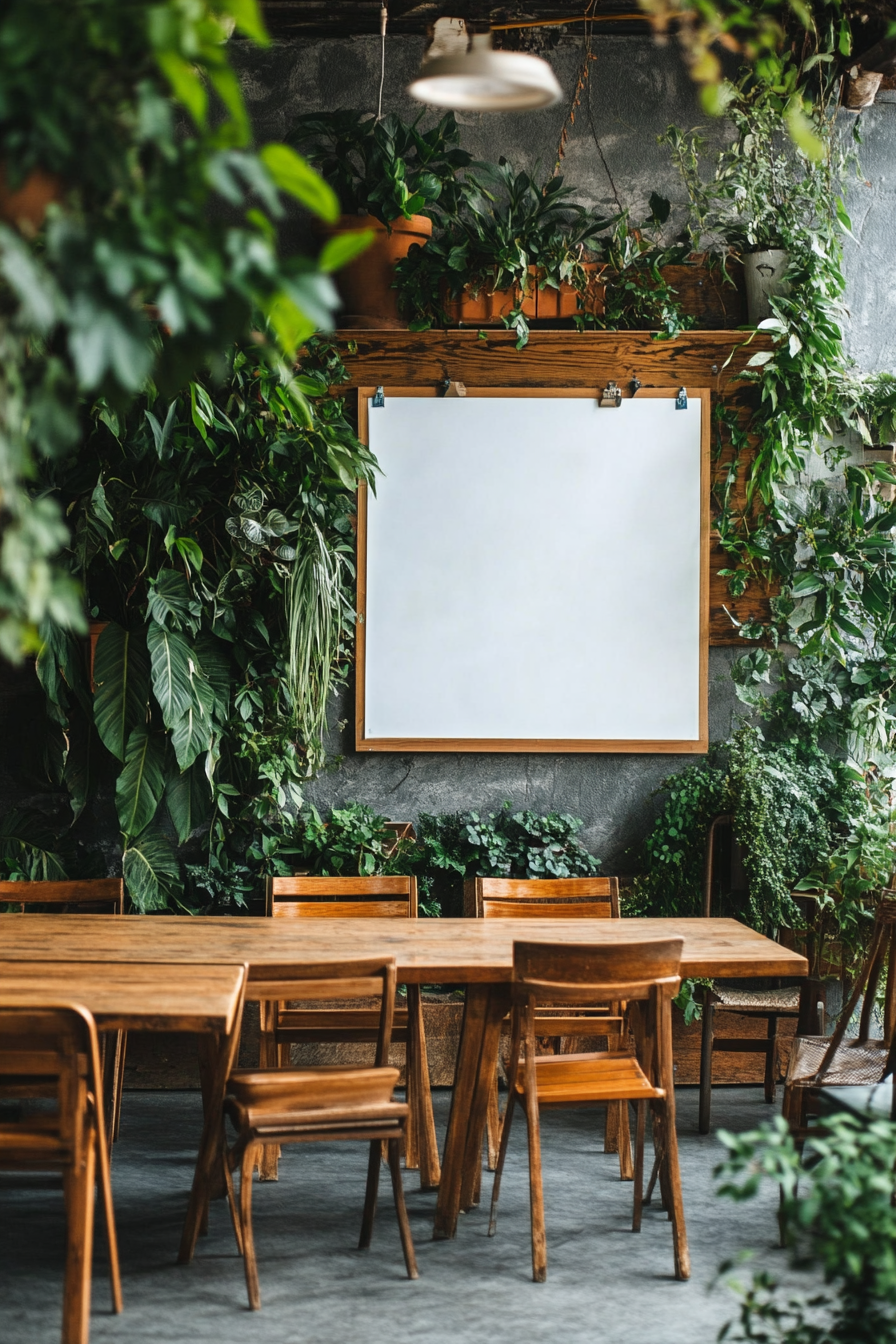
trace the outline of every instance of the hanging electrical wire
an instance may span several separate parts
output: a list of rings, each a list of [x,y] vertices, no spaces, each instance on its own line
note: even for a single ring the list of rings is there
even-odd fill
[[[382,3],[380,10],[381,59],[381,67],[376,124],[382,120],[382,108],[385,72],[385,43],[388,20],[388,9],[386,3]]]

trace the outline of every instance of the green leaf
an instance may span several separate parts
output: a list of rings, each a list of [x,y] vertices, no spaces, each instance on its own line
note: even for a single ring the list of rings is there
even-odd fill
[[[152,684],[156,699],[161,709],[165,724],[169,729],[194,706],[193,665],[190,646],[182,635],[163,626],[156,621],[150,621],[147,640],[151,658]]]
[[[207,115],[208,97],[207,91],[197,68],[174,51],[164,50],[158,52],[156,57],[159,67],[168,81],[175,99],[185,107],[200,130],[205,128]]]
[[[146,727],[141,726],[134,729],[128,738],[125,765],[116,782],[116,807],[121,829],[127,840],[140,834],[155,816],[165,786],[164,771],[165,741],[160,735],[151,733]]]
[[[197,761],[187,770],[173,776],[168,782],[165,797],[168,812],[180,843],[185,843],[193,832],[207,822],[211,807],[211,789],[203,767]]]
[[[171,739],[181,771],[189,768],[199,754],[208,750],[211,746],[213,730],[213,713],[215,705],[215,697],[210,685],[204,677],[194,675],[192,682],[195,699],[191,706],[171,727]]]
[[[150,581],[148,597],[148,614],[151,620],[163,626],[170,626],[175,629],[181,629],[189,623],[191,594],[186,578],[179,570],[165,569]]]
[[[363,231],[339,233],[327,241],[318,258],[318,269],[327,273],[340,269],[369,248],[375,236],[373,230],[361,230]]]
[[[237,28],[254,41],[257,45],[265,47],[270,45],[270,38],[266,28],[258,5],[257,0],[221,0],[220,8],[231,15],[234,19]]]
[[[286,145],[274,142],[263,146],[259,152],[259,156],[277,186],[297,199],[310,210],[328,223],[335,223],[340,214],[339,201],[334,191],[303,157]]]
[[[96,647],[94,667],[95,691],[93,709],[94,720],[100,737],[107,749],[121,761],[125,761],[125,747],[132,730],[146,721],[150,692],[149,666],[142,632],[128,630],[112,622],[101,632]]]
[[[131,901],[138,912],[143,913],[166,908],[169,894],[179,882],[180,870],[169,843],[163,834],[154,831],[143,835],[134,843],[126,846],[122,860],[123,874]]]

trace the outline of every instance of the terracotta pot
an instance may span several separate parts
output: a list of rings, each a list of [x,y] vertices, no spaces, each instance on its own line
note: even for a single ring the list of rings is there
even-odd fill
[[[536,318],[546,320],[561,320],[574,318],[579,311],[579,294],[576,287],[564,280],[559,289],[549,286],[536,289]],[[592,262],[583,264],[590,278],[583,299],[582,310],[597,315],[604,313],[606,285],[599,279],[607,268],[602,264]]]
[[[324,237],[332,237],[343,233],[369,229],[375,232],[374,240],[366,251],[333,275],[344,304],[344,310],[339,317],[339,327],[347,329],[407,329],[407,322],[400,317],[397,302],[397,292],[393,287],[396,262],[404,258],[413,244],[425,245],[432,233],[432,221],[421,215],[414,215],[408,220],[401,218],[391,221],[391,232],[382,223],[370,216],[348,215],[341,217],[337,224],[324,230]]]
[[[33,170],[18,189],[10,190],[8,186],[5,163],[0,162],[0,219],[26,233],[33,233],[40,229],[44,221],[48,204],[60,200],[62,195],[62,183],[60,178],[39,168]]]
[[[490,290],[485,285],[476,292],[468,284],[459,297],[450,297],[443,290],[442,299],[443,307],[451,323],[462,326],[502,326],[502,319],[510,314],[520,301],[520,287],[515,285],[502,290]],[[526,292],[522,297],[521,311],[528,318],[536,318],[537,289],[534,281],[534,268],[530,268],[533,272],[532,278]]]
[[[864,70],[859,64],[854,64],[849,70],[842,86],[842,105],[848,110],[858,112],[874,103],[884,77],[882,72]]]

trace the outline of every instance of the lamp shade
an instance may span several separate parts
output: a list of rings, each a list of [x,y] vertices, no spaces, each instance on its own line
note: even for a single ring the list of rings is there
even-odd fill
[[[529,54],[492,50],[490,34],[475,36],[469,50],[439,54],[425,60],[419,77],[409,85],[408,92],[419,101],[435,106],[458,110],[483,111],[527,110],[551,105],[561,98],[562,92],[551,66],[540,58]]]

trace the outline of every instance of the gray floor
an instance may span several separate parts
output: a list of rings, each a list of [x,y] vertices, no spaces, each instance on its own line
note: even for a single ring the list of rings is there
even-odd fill
[[[462,1217],[455,1242],[431,1241],[434,1195],[421,1193],[411,1172],[404,1179],[422,1278],[406,1281],[385,1170],[372,1251],[353,1250],[359,1224],[367,1155],[360,1145],[293,1147],[283,1158],[280,1181],[256,1187],[254,1206],[262,1299],[261,1313],[248,1312],[242,1271],[224,1203],[212,1207],[210,1231],[190,1268],[174,1264],[200,1124],[198,1093],[128,1093],[112,1171],[123,1265],[124,1315],[109,1313],[107,1280],[99,1250],[95,1258],[92,1344],[205,1341],[221,1344],[406,1344],[480,1344],[554,1344],[709,1344],[736,1307],[725,1287],[707,1292],[720,1261],[751,1247],[764,1263],[781,1264],[775,1245],[775,1192],[769,1189],[749,1205],[738,1207],[713,1195],[712,1169],[723,1151],[715,1138],[696,1134],[696,1090],[679,1090],[679,1109],[685,1205],[694,1274],[689,1284],[674,1282],[669,1224],[658,1210],[647,1210],[641,1235],[629,1232],[631,1185],[619,1183],[617,1159],[602,1152],[602,1114],[591,1110],[551,1112],[544,1119],[549,1278],[542,1286],[530,1282],[525,1127],[513,1134],[503,1189],[498,1235],[488,1240],[485,1206]],[[64,1228],[59,1190],[8,1185],[0,1189],[0,1339],[5,1344],[56,1344],[61,1317],[61,1272]],[[770,1113],[758,1089],[717,1089],[714,1122],[742,1131]],[[435,1096],[440,1128],[447,1120],[448,1094]],[[484,1197],[490,1199],[491,1177],[485,1176]]]

